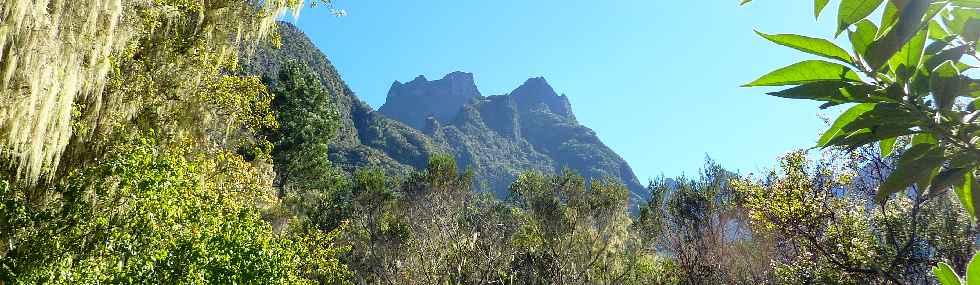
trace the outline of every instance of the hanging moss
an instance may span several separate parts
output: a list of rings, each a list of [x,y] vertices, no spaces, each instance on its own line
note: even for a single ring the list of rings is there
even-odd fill
[[[0,0],[0,153],[8,158],[20,179],[32,184],[57,167],[69,140],[76,134],[85,139],[97,128],[111,128],[117,122],[131,118],[153,100],[145,98],[134,98],[132,90],[155,91],[140,96],[189,93],[217,73],[216,69],[237,66],[236,57],[240,47],[268,35],[277,20],[291,10],[296,17],[302,5],[302,0],[227,0],[221,1],[185,0]],[[163,71],[182,71],[155,78],[142,82],[122,82],[130,78],[115,76],[121,83],[113,88],[107,88],[113,73],[131,69],[132,64],[151,65]],[[163,79],[180,82],[166,86],[134,86],[141,83],[153,83]],[[189,69],[187,62],[180,62],[180,58],[189,58],[198,62]],[[203,68],[201,63],[210,63],[214,68]]]

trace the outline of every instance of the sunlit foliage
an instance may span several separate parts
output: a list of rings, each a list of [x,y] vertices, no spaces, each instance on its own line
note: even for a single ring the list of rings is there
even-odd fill
[[[970,226],[970,214],[955,205],[957,197],[949,191],[924,193],[916,189],[883,206],[876,205],[874,198],[876,186],[882,182],[892,167],[874,149],[864,148],[854,152],[838,152],[826,159],[818,162],[810,161],[803,152],[795,152],[783,157],[779,168],[768,174],[762,181],[738,180],[733,182],[736,188],[747,195],[745,205],[756,231],[770,235],[777,243],[773,265],[779,282],[790,284],[816,281],[825,284],[927,284],[933,280],[930,269],[938,260],[947,260],[963,271],[974,249],[975,229]]]
[[[191,0],[157,0],[147,1],[91,0],[68,1],[62,0],[8,0],[0,2],[0,126],[0,146],[18,175],[33,185],[42,175],[57,168],[67,144],[76,132],[83,134],[130,119],[154,101],[177,98],[193,93],[215,76],[216,68],[234,65],[240,47],[268,35],[276,20],[290,9],[298,12],[302,2],[297,0],[258,1],[250,0],[195,1]]]
[[[266,186],[269,182],[253,175],[254,169],[237,155],[226,153],[210,154],[196,153],[178,146],[168,152],[159,152],[156,143],[142,136],[133,136],[114,146],[100,163],[72,171],[65,182],[43,192],[4,187],[0,220],[3,229],[0,233],[4,245],[0,279],[25,283],[88,284],[93,283],[303,283],[323,278],[331,282],[342,281],[347,268],[335,258],[344,249],[331,244],[338,232],[324,233],[315,228],[309,229],[296,219],[286,230],[276,231],[260,215],[262,208],[274,205],[276,199]]]

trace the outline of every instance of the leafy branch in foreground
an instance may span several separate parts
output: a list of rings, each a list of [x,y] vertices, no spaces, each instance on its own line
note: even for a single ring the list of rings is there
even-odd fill
[[[758,34],[773,42],[830,60],[807,60],[777,70],[743,86],[794,86],[788,89],[768,94],[779,97],[823,101],[821,108],[844,104],[853,104],[831,126],[818,141],[817,148],[838,147],[852,149],[877,143],[883,155],[897,154],[897,167],[879,188],[876,201],[883,204],[889,197],[914,185],[930,193],[954,188],[967,211],[976,218],[978,209],[973,207],[975,180],[980,154],[978,144],[980,129],[976,120],[980,112],[980,83],[966,74],[972,67],[964,61],[977,58],[976,44],[980,34],[980,1],[962,0],[933,1],[881,0],[873,1],[845,0],[840,3],[838,14],[838,35],[846,30],[851,44],[851,53],[828,40],[789,34]],[[905,150],[894,151],[895,140],[904,137],[912,139]],[[876,23],[868,19],[880,6],[884,6],[881,20]],[[815,0],[815,13],[818,17],[828,1]]]
[[[785,90],[769,93],[778,97],[815,100],[826,102],[821,108],[844,104],[852,104],[819,139],[817,148],[838,147],[851,150],[861,147],[877,144],[882,156],[895,155],[895,168],[878,187],[874,200],[883,206],[895,194],[910,189],[917,196],[934,197],[953,187],[962,205],[975,222],[980,210],[973,202],[980,198],[973,190],[978,186],[976,176],[980,158],[980,128],[976,119],[980,113],[980,83],[966,72],[974,68],[965,61],[980,60],[976,52],[977,41],[980,37],[980,0],[917,1],[913,0],[842,0],[838,11],[836,36],[847,31],[852,51],[851,55],[830,41],[790,34],[759,34],[772,42],[831,60],[827,61],[809,60],[776,70],[744,86],[794,86]],[[963,284],[950,265],[941,262],[933,271],[942,284]],[[967,283],[976,284],[980,275],[980,262],[973,261],[967,268]],[[815,15],[819,17],[828,0],[815,0]],[[881,20],[876,23],[867,18],[884,5]],[[910,141],[896,151],[896,141]]]

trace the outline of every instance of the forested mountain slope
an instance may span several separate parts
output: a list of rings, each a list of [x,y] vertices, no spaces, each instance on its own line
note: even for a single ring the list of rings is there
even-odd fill
[[[268,78],[277,78],[280,67],[290,62],[304,64],[317,74],[332,95],[341,120],[337,139],[330,149],[331,161],[348,170],[363,166],[376,167],[383,169],[392,174],[400,174],[412,168],[424,167],[429,156],[434,153],[446,151],[420,132],[397,121],[386,118],[377,113],[367,104],[356,97],[324,54],[316,48],[309,38],[293,25],[282,22],[279,27],[282,47],[276,48],[268,44],[262,46],[252,55],[252,59],[244,62],[246,71]]]
[[[459,162],[460,167],[473,167],[478,189],[491,190],[501,196],[506,195],[506,189],[521,171],[534,170],[552,173],[568,168],[590,178],[613,177],[626,183],[635,198],[646,197],[644,189],[626,162],[602,143],[592,130],[577,123],[566,96],[559,96],[543,78],[531,78],[508,95],[482,96],[475,86],[472,74],[461,72],[450,73],[440,80],[430,81],[421,76],[407,83],[393,82],[386,103],[377,112],[356,97],[324,54],[297,28],[284,22],[280,25],[281,49],[265,45],[256,51],[245,70],[274,79],[281,65],[291,61],[305,64],[318,74],[333,96],[341,117],[340,133],[330,152],[332,161],[348,170],[364,166],[379,167],[390,173],[403,173],[406,169],[424,167],[427,157],[435,153],[451,153]]]

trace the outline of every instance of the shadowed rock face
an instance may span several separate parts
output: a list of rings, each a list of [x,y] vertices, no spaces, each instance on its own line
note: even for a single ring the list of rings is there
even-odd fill
[[[552,113],[563,116],[574,121],[575,117],[571,109],[571,105],[566,95],[559,96],[543,77],[536,77],[529,79],[519,87],[511,92],[510,95],[522,112],[526,112],[543,104]]]
[[[407,83],[394,82],[389,92],[387,101],[377,112],[356,97],[324,54],[320,52],[304,34],[292,25],[284,23],[280,26],[282,48],[260,47],[244,66],[248,73],[270,78],[277,78],[278,70],[288,62],[306,63],[318,75],[333,97],[342,119],[336,141],[330,146],[330,160],[348,170],[363,167],[376,167],[394,175],[424,167],[429,156],[435,153],[449,153],[455,156],[461,168],[470,167],[475,171],[478,189],[495,192],[500,198],[506,196],[508,187],[521,172],[532,170],[553,173],[569,168],[591,179],[609,177],[621,180],[632,190],[634,206],[649,196],[625,161],[601,142],[593,131],[577,122],[567,97],[559,94],[542,78],[531,78],[509,94],[483,97],[478,91],[471,73],[453,72],[438,80],[430,81],[421,76]]]
[[[471,73],[453,72],[438,80],[429,81],[422,75],[407,83],[394,82],[389,90],[385,104],[378,111],[384,115],[402,122],[416,129],[423,129],[426,123],[426,119],[431,116],[440,122],[447,122],[453,119],[463,105],[473,98],[480,96]]]
[[[567,96],[557,94],[543,77],[535,77],[528,80],[508,94],[495,96],[468,96],[468,102],[457,100],[452,103],[439,105],[443,114],[455,113],[455,119],[449,120],[435,114],[422,121],[422,129],[438,144],[452,150],[461,164],[473,167],[478,179],[489,184],[486,188],[504,196],[511,181],[521,172],[531,170],[552,173],[568,168],[590,179],[609,178],[619,179],[629,187],[637,198],[647,198],[646,191],[638,181],[629,165],[619,156],[600,141],[595,132],[577,122]],[[460,93],[450,89],[454,85],[443,82],[437,84],[419,79],[404,85],[396,83],[389,94],[389,99],[404,96],[406,85],[416,85],[410,96],[417,98],[449,98],[458,99]],[[386,102],[382,109],[413,110],[427,109],[425,100],[398,100]],[[473,77],[470,73],[455,72],[446,76],[442,81],[452,78],[463,78],[462,85],[471,86]],[[466,88],[466,94],[479,94],[478,90]],[[402,121],[410,125],[416,121]]]

